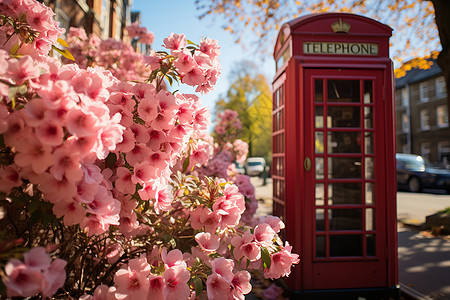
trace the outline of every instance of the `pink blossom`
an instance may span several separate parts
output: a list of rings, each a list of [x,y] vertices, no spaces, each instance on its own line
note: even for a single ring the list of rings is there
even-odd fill
[[[162,276],[150,274],[149,279],[149,292],[147,300],[148,299],[160,300],[165,300],[163,292],[165,289],[165,284],[164,279]]]
[[[74,155],[71,150],[67,147],[61,147],[56,150],[53,154],[54,161],[53,165],[50,170],[53,176],[58,180],[62,180],[63,177],[70,181],[74,182],[79,180],[83,177],[83,172],[81,168],[79,157],[78,155]]]
[[[155,200],[154,207],[156,214],[160,214],[163,211],[168,211],[172,208],[171,204],[173,201],[173,195],[166,189],[159,189],[157,193],[156,194]]]
[[[144,161],[145,162],[135,164],[134,167],[134,172],[131,178],[131,180],[134,184],[139,183],[141,184],[147,182],[152,179],[156,177],[156,168],[151,165],[148,162]]]
[[[219,248],[220,242],[219,238],[217,235],[209,233],[210,232],[200,232],[195,235],[195,239],[199,245],[201,249],[202,249],[207,252],[213,252]]]
[[[75,196],[77,192],[77,188],[74,182],[70,181],[64,176],[59,181],[53,176],[48,173],[43,173],[40,179],[40,183],[38,189],[44,193],[44,198],[48,201],[52,203],[56,203],[64,199],[66,200],[71,199]]]
[[[115,185],[117,189],[118,190],[126,194],[126,193],[130,194],[134,194],[135,190],[135,186],[133,182],[132,181],[132,174],[128,169],[123,167],[119,167],[117,170],[117,175],[118,177],[115,182]]]
[[[266,270],[264,274],[265,278],[276,279],[282,276],[288,276],[291,272],[291,265],[299,263],[299,258],[298,254],[291,253],[292,248],[287,241],[285,247],[278,252],[271,255],[271,264],[270,269]]]
[[[61,259],[55,259],[52,263],[49,268],[43,270],[43,279],[41,285],[42,299],[50,298],[55,292],[56,294],[57,290],[63,286],[66,279],[66,274],[65,267],[67,264],[67,262]]]
[[[238,271],[234,276],[231,282],[234,289],[233,288],[232,294],[234,298],[235,299],[239,299],[243,300],[245,299],[244,295],[249,293],[252,289],[250,282],[251,277],[249,272],[245,271]]]
[[[205,80],[205,75],[201,68],[197,66],[194,66],[191,70],[183,74],[184,75],[182,78],[182,82],[188,85],[195,86],[202,84]]]
[[[153,120],[155,120],[158,114],[157,104],[155,100],[155,98],[149,97],[145,97],[139,102],[138,109],[139,116],[145,121],[147,125],[151,124]]]
[[[264,299],[267,300],[278,300],[281,295],[283,290],[282,288],[277,286],[276,284],[272,283],[268,288],[264,289],[262,294]]]
[[[274,239],[275,232],[269,224],[264,223],[257,225],[254,230],[254,234],[255,240],[259,245],[266,246],[271,244],[273,237]]]
[[[128,266],[125,266],[117,271],[114,277],[114,281],[116,289],[115,295],[117,299],[147,299],[148,292],[149,286],[149,281],[148,277],[150,273],[150,266],[147,262],[145,258],[137,258],[129,261]]]
[[[17,165],[21,167],[30,166],[35,173],[40,174],[47,170],[54,162],[54,158],[52,154],[52,147],[48,145],[42,144],[37,138],[27,137],[25,140],[17,145],[17,152],[14,160]]]
[[[14,59],[9,60],[9,66],[7,72],[8,76],[13,80],[19,85],[30,79],[33,79],[39,77],[40,71],[38,67],[30,56],[24,56],[18,60]]]
[[[135,165],[136,164],[141,163],[146,160],[146,159],[150,153],[150,149],[147,148],[145,144],[135,144],[135,146],[131,151],[126,154],[126,158],[127,162],[131,165]]]
[[[269,215],[270,216],[263,216],[259,218],[259,223],[265,223],[270,225],[273,230],[277,233],[282,229],[286,228],[285,227],[285,225],[278,217]]]
[[[188,49],[184,48],[183,50],[178,53],[178,57],[174,62],[174,66],[179,69],[180,72],[185,73],[186,73],[190,71],[195,67],[196,67],[197,63],[191,53]]]
[[[64,217],[63,221],[65,226],[69,226],[73,225],[78,224],[83,220],[86,214],[86,210],[77,201],[71,200],[66,201],[60,201],[54,204],[52,211],[58,217]]]
[[[164,39],[164,46],[168,49],[173,51],[174,50],[178,50],[185,47],[187,43],[187,40],[184,34],[180,34],[170,33],[172,34],[168,37]]]
[[[27,267],[31,269],[43,270],[49,268],[51,264],[51,259],[43,247],[35,247],[37,248],[33,248],[26,253],[24,255],[24,262]]]
[[[190,291],[189,287],[187,283],[190,278],[190,272],[182,266],[177,266],[164,270],[163,277],[165,285],[163,289],[163,292],[165,299],[186,299],[190,296]]]
[[[19,173],[16,166],[14,165],[2,165],[4,166],[0,166],[0,191],[5,193],[9,193],[12,188],[20,186],[22,183]]]
[[[8,298],[19,296],[22,297],[31,297],[35,295],[39,292],[42,278],[41,270],[37,269],[31,269],[19,260],[15,259],[10,259],[5,267],[6,278],[4,281],[7,291]]]
[[[209,275],[206,282],[208,299],[213,300],[226,300],[230,298],[231,296],[231,286],[230,281],[227,280],[218,274],[216,273],[212,273],[214,274]]]
[[[54,122],[49,121],[45,121],[39,125],[35,128],[36,135],[40,141],[44,144],[53,146],[57,146],[61,144],[63,142],[64,132],[62,127],[58,124]]]

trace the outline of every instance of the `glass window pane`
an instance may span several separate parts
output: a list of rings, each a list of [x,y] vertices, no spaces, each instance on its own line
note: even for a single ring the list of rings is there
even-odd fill
[[[374,165],[373,158],[371,157],[366,157],[365,160],[365,178],[368,179],[373,179],[374,177]]]
[[[328,132],[328,140],[327,147],[328,153],[361,153],[361,136],[360,132]]]
[[[329,157],[328,160],[328,175],[330,179],[349,178],[361,178],[361,158],[353,158],[349,157],[349,158],[345,157],[333,158]]]
[[[375,235],[371,234],[367,235],[366,234],[367,252],[367,256],[376,256],[376,244]]]
[[[315,153],[324,153],[324,133],[319,131],[316,131],[315,134]]]
[[[362,183],[328,183],[328,205],[353,204],[362,204]]]
[[[364,107],[364,128],[368,129],[372,129],[373,127],[373,111],[372,107]]]
[[[365,229],[366,231],[370,231],[375,230],[375,220],[374,209],[372,208],[368,208],[367,207],[365,216],[366,218],[366,224]]]
[[[330,238],[330,257],[349,256],[362,256],[362,235],[331,235]]]
[[[315,160],[315,175],[316,179],[324,179],[324,158],[320,157],[316,157]]]
[[[365,80],[364,83],[364,103],[373,103],[373,81],[369,80]]]
[[[350,106],[328,106],[328,113],[327,124],[328,128],[340,128],[345,127],[359,128],[361,127],[360,112],[360,107]]]
[[[366,204],[372,204],[375,202],[373,202],[375,198],[374,193],[374,184],[372,183],[367,183],[365,184],[366,188],[365,193],[365,198]]]
[[[316,257],[325,257],[326,255],[326,253],[325,236],[318,235],[317,237],[316,235]]]
[[[323,122],[324,124],[323,117],[323,106],[315,106],[315,127],[318,128],[323,128]]]
[[[329,224],[330,230],[362,230],[363,227],[362,222],[362,209],[329,209],[328,214]]]
[[[325,193],[324,187],[324,183],[317,183],[315,186],[315,204],[316,206],[320,206],[325,204],[325,196],[324,191]]]
[[[373,154],[374,152],[374,139],[373,132],[365,132],[365,153],[368,154]]]
[[[328,102],[360,102],[360,85],[359,80],[328,80],[327,86],[328,96]]]
[[[316,79],[315,82],[315,102],[323,102],[323,80],[321,79]]]
[[[316,209],[316,231],[325,231],[325,210],[323,209]]]

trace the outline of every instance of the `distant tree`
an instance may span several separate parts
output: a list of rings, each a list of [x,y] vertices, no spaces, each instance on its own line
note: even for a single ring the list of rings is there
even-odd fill
[[[266,78],[262,75],[258,73],[258,69],[252,62],[244,61],[237,64],[230,76],[231,84],[226,94],[221,97],[216,103],[216,111],[219,112],[228,109],[237,111],[241,122],[242,128],[239,138],[240,138],[249,144],[249,156],[262,156],[270,159],[271,143],[272,100],[270,89]]]
[[[276,33],[284,22],[304,14],[330,11],[349,12],[369,16],[394,28],[394,35],[391,41],[391,49],[394,60],[399,62],[408,61],[413,58],[419,57],[428,58],[432,51],[441,49],[437,61],[443,72],[447,85],[447,94],[450,95],[450,0],[344,0],[246,0],[195,0],[196,5],[201,14],[200,18],[210,15],[219,15],[225,20],[223,28],[236,36],[236,40],[246,42],[250,40],[257,48],[263,51],[271,51]],[[424,68],[430,66],[423,61],[419,63],[415,60],[416,66]],[[410,68],[409,64],[404,64],[403,67]],[[245,34],[251,31],[251,35]],[[450,96],[448,102],[450,107]]]

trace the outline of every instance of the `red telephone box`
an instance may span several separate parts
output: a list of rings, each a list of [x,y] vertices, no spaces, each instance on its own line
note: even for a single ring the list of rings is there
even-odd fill
[[[298,299],[355,299],[368,296],[371,300],[390,297],[398,298],[396,190],[395,136],[392,63],[389,57],[389,38],[393,29],[374,20],[362,16],[342,13],[324,13],[305,16],[284,24],[279,33],[274,51],[277,73],[273,83],[273,109],[272,160],[274,214],[280,216],[286,224],[285,238],[294,246],[295,252],[300,254],[300,264],[294,268],[287,283]],[[323,294],[333,295],[327,298]]]

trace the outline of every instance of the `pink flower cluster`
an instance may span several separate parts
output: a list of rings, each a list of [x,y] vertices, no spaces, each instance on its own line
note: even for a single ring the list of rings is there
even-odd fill
[[[67,41],[70,46],[68,49],[74,57],[77,64],[84,69],[90,66],[100,66],[112,72],[115,77],[122,81],[139,80],[143,80],[148,74],[150,70],[146,65],[145,59],[144,55],[135,51],[132,46],[123,42],[112,39],[102,40],[92,33],[88,38],[84,29],[71,27],[67,36]]]
[[[65,267],[66,261],[59,259],[52,260],[43,247],[36,247],[24,254],[24,262],[14,258],[9,260],[5,267],[6,278],[4,281],[7,291],[8,298],[15,297],[32,297],[41,292],[42,300],[51,297],[64,284],[66,277]]]
[[[238,113],[236,111],[228,109],[226,109],[222,112],[219,112],[217,116],[219,121],[217,125],[215,126],[215,130],[219,135],[223,135],[227,133],[227,131],[231,131],[235,132],[237,130],[241,129],[242,127],[241,123],[238,117]]]
[[[51,49],[51,45],[55,44],[59,36],[65,32],[64,28],[59,28],[59,23],[54,21],[54,12],[48,7],[34,0],[11,0],[7,1],[1,1],[0,6],[0,15],[11,17],[15,24],[21,24],[19,28],[14,28],[9,24],[0,27],[0,45],[7,51],[13,51],[18,54],[47,54]],[[26,19],[27,25],[16,21]],[[16,29],[21,34],[13,34]],[[16,50],[13,49],[17,46]]]
[[[154,35],[152,32],[148,32],[147,28],[140,26],[137,22],[133,22],[133,23],[126,27],[126,29],[130,38],[134,39],[138,39],[138,41],[142,43],[147,45],[151,45],[154,41]]]
[[[75,65],[62,66],[55,60],[50,59],[38,61],[27,55],[19,59],[12,58],[3,62],[0,71],[0,78],[4,81],[18,86],[27,84],[31,87],[23,93],[16,91],[13,87],[0,89],[3,102],[0,106],[2,112],[4,125],[0,132],[3,136],[5,144],[15,151],[14,164],[1,168],[0,177],[9,179],[0,181],[0,191],[7,193],[13,187],[20,186],[23,178],[38,186],[46,200],[54,204],[53,211],[57,216],[64,216],[65,225],[79,224],[90,232],[102,233],[112,224],[118,225],[120,206],[120,202],[112,197],[111,188],[105,181],[100,168],[93,163],[98,159],[105,159],[109,152],[114,150],[121,141],[124,127],[119,124],[121,116],[110,111],[106,103],[110,95],[110,91],[117,82],[110,73],[100,68],[80,69]],[[19,100],[27,95],[33,95],[24,105],[23,109],[9,111],[7,104]],[[41,74],[41,70],[48,71]]]
[[[187,40],[184,34],[178,34],[172,33],[170,36],[164,39],[164,44],[165,48],[169,49],[174,58],[174,62],[173,63],[181,77],[182,82],[191,86],[197,86],[196,91],[205,94],[212,90],[218,78],[221,73],[221,69],[218,57],[220,54],[220,48],[217,41],[209,38],[201,39],[198,49],[190,50],[187,46]],[[154,62],[155,58],[150,57],[149,60]]]

